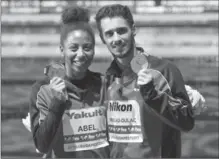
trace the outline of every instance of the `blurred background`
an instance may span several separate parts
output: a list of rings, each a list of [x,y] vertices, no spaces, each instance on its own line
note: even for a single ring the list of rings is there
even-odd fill
[[[218,119],[219,115],[218,100],[218,0],[199,0],[144,0],[114,1],[92,0],[76,1],[78,0],[2,0],[1,3],[1,52],[2,56],[1,61],[1,120],[1,153],[2,157],[36,157],[41,155],[36,153],[33,143],[31,133],[26,130],[21,121],[28,113],[28,99],[32,84],[37,80],[43,78],[43,68],[52,60],[60,60],[59,47],[59,34],[60,14],[63,8],[69,4],[87,7],[91,10],[91,22],[96,34],[96,52],[95,59],[90,69],[104,73],[112,58],[106,47],[102,44],[98,35],[94,21],[94,15],[99,8],[107,4],[118,3],[128,5],[133,13],[137,28],[137,44],[145,49],[150,54],[166,58],[174,62],[180,69],[187,84],[200,91],[205,98],[208,109],[206,112],[196,117],[196,122],[195,127],[190,133],[183,133],[182,140],[182,156],[192,158],[218,158]]]

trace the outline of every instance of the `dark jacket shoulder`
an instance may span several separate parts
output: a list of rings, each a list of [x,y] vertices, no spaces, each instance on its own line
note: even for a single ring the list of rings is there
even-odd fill
[[[37,93],[42,85],[44,85],[49,84],[50,80],[48,77],[45,77],[41,80],[39,80],[35,82],[32,86],[32,92],[33,92]]]

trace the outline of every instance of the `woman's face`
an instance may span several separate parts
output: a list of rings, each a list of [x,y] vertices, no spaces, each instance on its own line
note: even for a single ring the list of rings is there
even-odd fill
[[[93,59],[94,53],[94,42],[92,37],[87,31],[81,30],[76,30],[69,32],[64,41],[62,51],[64,55],[64,58],[66,70],[66,75],[71,78],[79,78],[84,75],[91,63]]]

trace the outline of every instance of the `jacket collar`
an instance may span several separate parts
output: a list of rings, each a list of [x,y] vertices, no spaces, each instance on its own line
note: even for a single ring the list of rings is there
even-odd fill
[[[106,75],[109,76],[121,77],[122,73],[122,71],[118,65],[115,59],[111,62],[111,63],[109,67],[106,72]],[[136,51],[139,52],[144,52],[144,49],[140,47],[136,47]]]

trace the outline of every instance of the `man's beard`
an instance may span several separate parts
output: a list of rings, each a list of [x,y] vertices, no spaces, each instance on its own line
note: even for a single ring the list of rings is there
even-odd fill
[[[130,46],[129,50],[126,50],[128,51],[124,54],[119,55],[119,57],[117,54],[117,56],[113,54],[114,59],[118,58],[122,59],[127,57],[130,56],[131,53],[134,53],[134,48],[135,44],[134,43],[134,39],[132,39],[131,44],[131,48]]]

